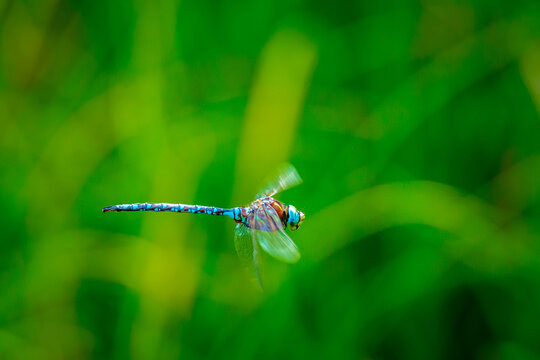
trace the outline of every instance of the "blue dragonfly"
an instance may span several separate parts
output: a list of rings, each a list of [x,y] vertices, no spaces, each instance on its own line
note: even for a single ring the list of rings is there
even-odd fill
[[[183,213],[203,214],[223,216],[228,216],[237,222],[235,233],[235,247],[239,255],[249,266],[253,271],[259,285],[262,289],[259,267],[260,261],[260,248],[279,260],[289,263],[296,263],[300,258],[300,252],[295,244],[285,231],[288,225],[291,231],[295,231],[303,224],[305,217],[304,213],[298,210],[291,204],[287,205],[273,198],[273,196],[280,192],[300,184],[302,180],[297,171],[292,165],[288,164],[283,166],[277,174],[262,191],[257,194],[256,199],[248,207],[221,208],[209,206],[163,203],[139,203],[115,205],[103,208],[102,212],[115,211],[165,211]]]

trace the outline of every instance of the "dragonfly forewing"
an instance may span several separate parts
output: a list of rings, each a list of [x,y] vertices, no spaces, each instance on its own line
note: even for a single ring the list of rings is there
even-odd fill
[[[250,225],[257,243],[270,255],[284,262],[293,263],[297,262],[300,258],[300,254],[297,247],[290,237],[285,232],[282,225],[281,220],[274,209],[269,205],[260,205],[253,210],[253,215],[250,220]]]
[[[257,196],[257,199],[268,196],[272,196],[280,192],[288,189],[298,185],[302,183],[302,179],[299,174],[295,167],[290,164],[286,164],[281,167],[277,173],[267,185],[263,190],[261,190]]]

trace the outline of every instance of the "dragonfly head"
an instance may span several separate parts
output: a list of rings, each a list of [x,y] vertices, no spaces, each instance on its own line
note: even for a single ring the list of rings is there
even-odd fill
[[[291,231],[295,231],[296,230],[303,224],[305,217],[304,213],[300,211],[299,211],[292,205],[288,205],[288,223],[291,230]]]

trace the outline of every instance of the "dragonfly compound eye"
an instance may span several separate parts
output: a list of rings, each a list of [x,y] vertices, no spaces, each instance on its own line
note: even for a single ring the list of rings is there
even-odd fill
[[[290,229],[293,231],[297,230],[300,225],[304,222],[305,216],[302,212],[298,211],[293,205],[288,205],[288,221]]]

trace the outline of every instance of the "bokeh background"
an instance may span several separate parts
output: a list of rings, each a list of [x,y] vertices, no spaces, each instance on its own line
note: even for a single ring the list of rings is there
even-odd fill
[[[0,18],[0,359],[269,359],[282,358],[429,359],[540,359],[540,4],[537,0],[497,1],[428,0],[410,1],[284,1],[0,0]],[[172,202],[229,207],[248,204],[269,175],[285,161],[294,164],[304,179],[303,185],[280,194],[279,199],[304,211],[308,218],[300,230],[291,234],[304,256],[292,267],[265,257],[263,273],[266,289],[262,293],[236,256],[233,242],[234,222],[227,218],[164,213],[101,213],[102,206],[134,202]]]

